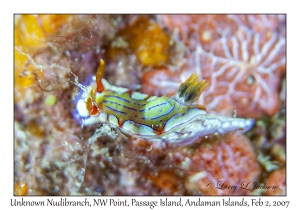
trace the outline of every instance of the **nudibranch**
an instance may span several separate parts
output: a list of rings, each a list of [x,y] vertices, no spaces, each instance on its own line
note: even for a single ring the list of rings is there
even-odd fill
[[[112,126],[118,128],[119,131],[127,136],[134,136],[151,141],[165,141],[171,143],[176,143],[183,144],[191,142],[199,137],[217,133],[222,134],[239,130],[247,130],[251,128],[254,121],[249,119],[224,117],[207,113],[204,107],[200,105],[194,104],[204,90],[207,85],[206,81],[199,82],[199,78],[193,73],[186,81],[182,83],[174,96],[169,98],[165,96],[158,97],[140,93],[124,88],[111,85],[108,81],[102,78],[104,74],[105,64],[101,59],[96,75],[91,78],[87,82],[86,91],[81,91],[75,99],[76,108],[73,112],[74,117],[80,124],[83,118],[84,125],[87,126],[97,123],[108,123]]]

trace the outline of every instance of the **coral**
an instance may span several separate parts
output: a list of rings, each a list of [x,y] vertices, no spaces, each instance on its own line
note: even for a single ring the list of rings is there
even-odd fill
[[[44,76],[43,72],[38,70],[28,61],[28,57],[20,52],[22,49],[26,49],[27,54],[36,55],[40,53],[38,49],[46,46],[47,40],[56,31],[64,26],[64,24],[69,23],[72,19],[72,15],[22,15],[20,16],[16,16],[15,31],[14,37],[15,45],[19,48],[14,50],[15,62],[15,75],[14,73],[15,89],[14,98],[16,101],[21,100],[25,97],[26,92],[26,88],[36,83],[40,78]]]
[[[25,182],[21,183],[15,183],[15,190],[14,194],[18,196],[22,196],[27,195],[28,191],[27,183]]]
[[[116,84],[117,86],[126,87],[135,90],[139,89],[140,83],[140,78],[142,74],[142,67],[140,63],[137,60],[136,56],[134,54],[131,54],[127,55],[120,55],[114,58],[111,62],[107,64],[107,70],[106,70],[109,80],[110,84]],[[118,59],[115,58],[120,58]]]
[[[15,19],[15,32],[14,37],[15,45],[17,46],[21,45],[29,47],[33,47],[40,46],[44,41],[45,43],[45,36],[38,22],[38,18],[37,15],[23,15],[21,16],[16,16]]]
[[[285,164],[286,160],[286,152],[285,154],[286,148],[278,144],[274,144],[271,148],[271,153],[274,158],[275,161],[279,164]]]
[[[60,30],[64,30],[62,28],[67,26],[73,19],[76,16],[70,15],[38,15],[37,18],[40,26],[42,30],[45,34],[50,35],[56,32],[60,29]]]
[[[149,174],[147,177],[154,185],[156,187],[162,191],[163,192],[167,194],[175,195],[180,192],[180,188],[183,188],[183,178],[175,174],[174,171],[168,170],[161,170],[159,171],[153,175]]]
[[[256,155],[251,144],[247,138],[240,134],[235,134],[233,135],[229,135],[216,142],[211,143],[207,142],[203,142],[198,148],[192,151],[190,155],[183,155],[182,160],[188,163],[190,170],[198,171],[197,173],[193,172],[186,182],[186,187],[191,191],[198,194],[211,195],[246,195],[248,191],[240,188],[242,181],[252,182],[257,180],[261,170],[256,160]],[[223,183],[228,186],[238,186],[235,191],[232,189],[220,189]],[[172,156],[182,156],[182,154],[175,154]]]
[[[100,47],[105,45],[105,43],[110,41],[115,35],[116,31],[116,26],[121,21],[113,17],[115,16],[108,15],[104,15],[100,16],[96,15],[76,15],[66,24],[63,30],[56,30],[54,34],[48,38],[48,39],[56,49],[62,52],[67,49],[70,53],[74,50],[79,50],[83,53],[88,53],[91,49],[101,51]]]
[[[277,187],[275,189],[271,188],[267,189],[264,193],[264,195],[273,195],[271,196],[278,195],[286,195],[286,172],[285,168],[281,168],[283,169],[279,169],[272,172],[267,179],[266,182],[269,186],[273,186]]]
[[[162,19],[166,26],[172,28],[177,27],[190,52],[187,56],[187,60],[186,65],[181,68],[185,70],[178,73],[182,83],[193,71],[208,81],[209,87],[200,100],[201,104],[205,105],[208,110],[229,115],[231,115],[235,109],[239,115],[245,117],[258,117],[262,114],[273,115],[278,111],[280,102],[278,91],[282,74],[285,72],[285,30],[281,23],[284,21],[284,16],[248,16],[232,15],[224,16],[214,15],[210,16],[200,15],[185,16],[183,15],[175,16],[163,15]],[[151,84],[162,92],[159,94],[166,94],[162,86],[157,86],[157,84]],[[171,77],[167,79],[175,82]]]
[[[25,16],[16,17],[14,40],[15,42],[15,46],[22,46],[27,48],[30,47],[28,50],[34,51],[31,48],[41,45],[41,43],[45,41],[45,37],[40,27],[39,28],[37,17],[29,15],[23,15]],[[14,51],[15,61],[15,71],[14,78],[16,86],[15,87],[15,101],[25,96],[24,95],[23,87],[27,87],[34,83],[33,76],[31,72],[30,72],[30,67],[27,68],[29,71],[24,72],[24,68],[27,63],[27,57],[15,49]]]
[[[212,43],[220,38],[219,34],[221,30],[226,28],[233,33],[236,33],[240,26],[245,26],[252,29],[255,32],[260,32],[266,30],[272,31],[277,30],[280,25],[285,26],[285,15],[162,15],[161,18],[166,25],[178,28],[183,40],[186,44],[190,44],[190,37],[192,32],[198,33],[201,42],[205,49],[205,50],[209,50],[209,48]]]
[[[145,66],[150,66],[148,65],[157,66],[163,65],[168,62],[170,55],[170,38],[168,34],[162,30],[160,26],[156,22],[152,21],[145,17],[139,17],[131,24],[123,29],[118,37],[111,45],[109,49],[109,57],[116,57],[120,50],[129,50],[133,51],[137,58],[140,63]]]
[[[181,84],[180,77],[177,77],[178,73],[179,72],[172,72],[165,68],[159,68],[161,69],[157,69],[146,72],[143,74],[142,81],[141,92],[146,93],[150,95],[156,95],[158,96],[163,95],[171,97],[173,95],[174,95],[179,87],[180,82]]]

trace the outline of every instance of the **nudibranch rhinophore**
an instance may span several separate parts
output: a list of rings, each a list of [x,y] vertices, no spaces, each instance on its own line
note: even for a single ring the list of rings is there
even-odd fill
[[[105,64],[101,59],[96,75],[89,79],[87,83],[86,90],[79,93],[75,100],[76,108],[73,112],[74,117],[80,124],[84,118],[84,125],[87,126],[97,123],[108,123],[112,126],[118,128],[120,132],[128,136],[134,136],[151,141],[165,141],[169,143],[187,144],[200,137],[216,133],[223,134],[239,130],[247,131],[253,126],[254,120],[250,119],[224,117],[207,113],[204,107],[200,105],[194,104],[204,90],[207,85],[206,81],[198,82],[199,78],[193,73],[186,81],[182,83],[174,96],[170,98],[165,96],[160,97],[147,95],[124,88],[111,85],[106,80],[102,78],[104,74]]]

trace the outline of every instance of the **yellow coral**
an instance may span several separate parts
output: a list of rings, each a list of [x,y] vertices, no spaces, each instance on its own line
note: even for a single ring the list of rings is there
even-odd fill
[[[109,57],[115,57],[119,54],[131,52],[135,54],[140,63],[146,66],[158,66],[165,65],[169,61],[170,55],[170,38],[168,34],[164,31],[160,27],[157,23],[151,21],[145,17],[141,17],[132,24],[120,32],[120,36],[113,42],[108,50]]]
[[[28,187],[26,183],[16,183],[15,186],[15,195],[18,196],[22,196],[27,195],[28,191]]]
[[[144,31],[137,36],[136,40],[132,40],[135,42],[134,45],[134,49],[137,57],[142,64],[146,66],[151,65],[155,66],[160,65],[167,63],[170,54],[169,50],[169,45],[170,39],[168,35],[161,29],[157,23],[152,23],[149,21],[145,21],[145,27]]]
[[[41,15],[38,17],[40,17],[42,25],[44,32],[48,34],[52,34],[57,31],[58,28],[62,27],[66,24],[72,21],[73,19],[74,15]]]
[[[40,46],[42,44],[41,43],[45,42],[45,37],[41,27],[40,26],[38,22],[37,15],[23,15],[19,17],[18,18],[15,25],[15,46],[34,47]]]
[[[69,15],[22,15],[20,16],[16,16],[15,27],[14,41],[16,46],[22,51],[28,53],[29,55],[33,55],[37,49],[43,46],[46,42],[46,36],[52,34],[57,31],[58,28],[62,27],[65,22],[71,21],[73,16]],[[16,102],[21,99],[24,95],[24,87],[27,87],[34,83],[34,77],[41,77],[42,73],[39,71],[33,71],[36,70],[30,64],[28,65],[28,60],[27,56],[19,52],[16,48],[14,53],[15,59],[15,70],[14,78],[15,84],[15,98]]]

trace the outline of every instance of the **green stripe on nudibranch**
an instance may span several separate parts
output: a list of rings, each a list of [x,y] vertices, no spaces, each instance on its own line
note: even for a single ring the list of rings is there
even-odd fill
[[[120,92],[111,85],[109,90],[105,90],[101,93],[102,95],[101,100],[96,100],[99,104],[100,109],[104,112],[110,115],[114,115],[118,120],[120,128],[126,121],[132,121],[138,124],[142,125],[147,126],[156,131],[162,131],[165,125],[170,118],[176,114],[182,114],[187,111],[189,107],[185,105],[181,105],[176,101],[174,99],[163,96],[164,97],[156,97],[148,101],[144,99],[149,99],[149,96],[145,94],[139,94],[135,92],[125,91]]]
[[[176,143],[180,143],[189,141],[201,136],[217,133],[224,133],[242,129],[248,129],[252,126],[253,121],[240,118],[228,118],[215,115],[210,115],[198,105],[191,104],[197,100],[207,85],[204,79],[201,83],[196,75],[192,74],[190,78],[180,85],[179,89],[174,96],[170,98],[165,96],[158,97],[131,91],[125,88],[117,87],[110,84],[104,79],[98,78],[93,78],[92,83],[87,89],[91,92],[90,96],[85,99],[87,104],[86,108],[90,111],[98,111],[98,115],[94,115],[101,122],[108,122],[112,125],[119,128],[124,134],[135,135],[148,140],[157,141],[166,141]],[[100,66],[97,75],[99,77],[104,74],[104,62],[100,62]],[[95,120],[88,119],[86,126],[90,123],[95,123]],[[97,93],[94,92],[95,86],[99,87]],[[78,113],[86,113],[86,111],[78,110]],[[85,106],[77,105],[81,109]],[[81,104],[83,99],[77,101]]]

